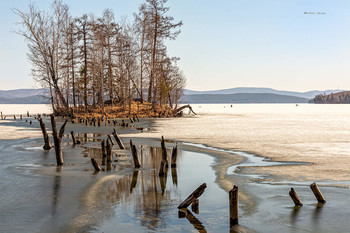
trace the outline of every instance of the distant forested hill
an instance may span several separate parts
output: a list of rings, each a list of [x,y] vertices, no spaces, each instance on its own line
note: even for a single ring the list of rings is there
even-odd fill
[[[240,93],[236,94],[199,94],[185,95],[183,99],[182,103],[202,103],[200,104],[209,103],[308,103],[309,99],[299,97],[283,95],[274,94],[266,93]]]
[[[322,104],[349,104],[350,102],[350,91],[345,91],[343,92],[338,93],[332,94],[334,93],[327,95],[318,95],[313,99],[310,101],[311,103]]]
[[[48,102],[48,101],[45,97],[38,95],[34,95],[36,96],[31,96],[15,98],[8,98],[0,97],[0,104],[44,104]]]

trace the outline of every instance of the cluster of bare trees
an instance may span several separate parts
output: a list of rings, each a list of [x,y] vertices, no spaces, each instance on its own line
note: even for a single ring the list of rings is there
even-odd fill
[[[168,105],[174,108],[180,99],[185,82],[184,75],[177,65],[178,58],[168,57],[165,41],[175,39],[178,35],[182,22],[175,23],[173,17],[167,15],[169,8],[165,6],[167,0],[146,0],[139,8],[139,12],[135,13],[132,22],[125,20],[116,21],[112,10],[106,9],[101,17],[96,17],[92,14],[85,14],[79,17],[71,16],[68,5],[63,4],[61,0],[54,0],[49,11],[42,11],[31,3],[27,12],[16,9],[14,11],[20,18],[23,30],[17,32],[26,38],[29,50],[28,57],[33,66],[32,71],[33,76],[43,87],[47,87],[50,91],[52,104],[54,111],[63,110],[68,111],[71,106],[91,106],[104,108],[106,104],[111,105],[118,104],[126,108],[135,100]]]

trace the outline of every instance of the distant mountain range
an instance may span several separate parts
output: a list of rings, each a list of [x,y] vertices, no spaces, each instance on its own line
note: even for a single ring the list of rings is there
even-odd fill
[[[322,91],[316,90],[305,92],[298,92],[279,90],[268,88],[244,87],[240,87],[236,88],[208,91],[196,91],[185,89],[184,92],[185,95],[181,103],[202,103],[200,104],[209,103],[307,103],[311,99],[313,99],[317,95],[341,92],[344,90],[326,90]]]
[[[344,91],[346,90],[323,90],[325,91],[314,90],[306,92],[298,92],[279,90],[274,89],[270,88],[266,88],[246,87],[239,87],[237,88],[223,89],[219,90],[205,91],[196,91],[185,89],[184,92],[185,95],[204,94],[228,94],[249,93],[265,93],[281,95],[292,96],[309,99],[311,99],[320,94],[328,94],[340,92]]]
[[[267,88],[243,87],[235,88],[218,90],[208,91],[196,91],[185,89],[184,92],[185,94],[182,103],[306,103],[317,95],[327,95],[333,93],[337,93],[345,90],[331,90],[319,91],[317,90],[305,92],[297,92],[278,90]],[[47,97],[49,94],[48,89],[19,89],[15,90],[0,90],[0,104],[36,104],[47,103]]]

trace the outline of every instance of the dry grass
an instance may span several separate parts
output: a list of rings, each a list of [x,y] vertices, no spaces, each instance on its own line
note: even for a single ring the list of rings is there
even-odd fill
[[[125,108],[119,105],[111,106],[105,106],[104,109],[98,107],[88,106],[87,110],[85,111],[84,107],[77,107],[73,108],[74,112],[74,116],[77,118],[96,118],[104,116],[110,118],[126,118],[134,116],[136,113],[140,118],[155,117],[170,117],[174,116],[174,110],[169,107],[165,105],[159,106],[161,105],[156,105],[152,107],[152,104],[145,102],[142,104],[138,102],[132,102],[130,112],[128,106]]]

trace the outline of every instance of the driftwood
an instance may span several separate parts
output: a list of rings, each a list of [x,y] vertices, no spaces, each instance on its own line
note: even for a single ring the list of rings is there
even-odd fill
[[[325,204],[326,202],[326,201],[318,187],[316,183],[312,183],[310,186],[310,187],[319,203],[321,203]]]
[[[101,168],[97,162],[94,158],[91,158],[91,162],[96,171],[101,171]]]
[[[56,124],[55,116],[53,115],[51,115],[51,123],[53,132],[54,144],[55,154],[56,156],[57,166],[62,166],[63,164],[63,156],[62,149],[61,145],[65,127],[67,123],[67,119],[61,127],[59,132],[57,131]]]
[[[165,166],[168,167],[168,165],[167,152],[165,144],[164,137],[162,136],[161,144],[162,152],[162,159],[165,163]]]
[[[297,194],[293,188],[292,187],[290,192],[289,190],[289,194],[293,201],[296,207],[297,206],[301,206],[299,207],[303,206],[303,205]]]
[[[193,114],[197,115],[193,110],[191,106],[189,105],[185,105],[179,108],[174,110],[174,116],[178,116],[180,113],[181,112],[185,109],[188,108]]]
[[[40,124],[41,130],[43,134],[44,141],[45,143],[43,147],[44,150],[49,150],[53,147],[52,146],[50,142],[49,137],[47,132],[46,127],[42,119],[43,118],[38,118]]]
[[[136,146],[133,144],[131,138],[130,140],[130,147],[132,154],[135,168],[141,168],[141,167],[137,151]]]
[[[172,168],[176,167],[177,163],[177,146],[173,148],[172,153],[171,162],[171,166]]]
[[[206,186],[206,183],[204,183],[201,185],[191,194],[177,207],[179,208],[177,209],[186,208],[190,205],[197,199],[202,195],[205,190]]]
[[[120,138],[115,129],[113,129],[113,135],[116,141],[120,148],[121,149],[125,149],[125,147],[122,142]]]
[[[234,227],[233,226],[238,224],[238,186],[234,185],[233,189],[229,191],[229,196],[230,214],[230,227]]]

